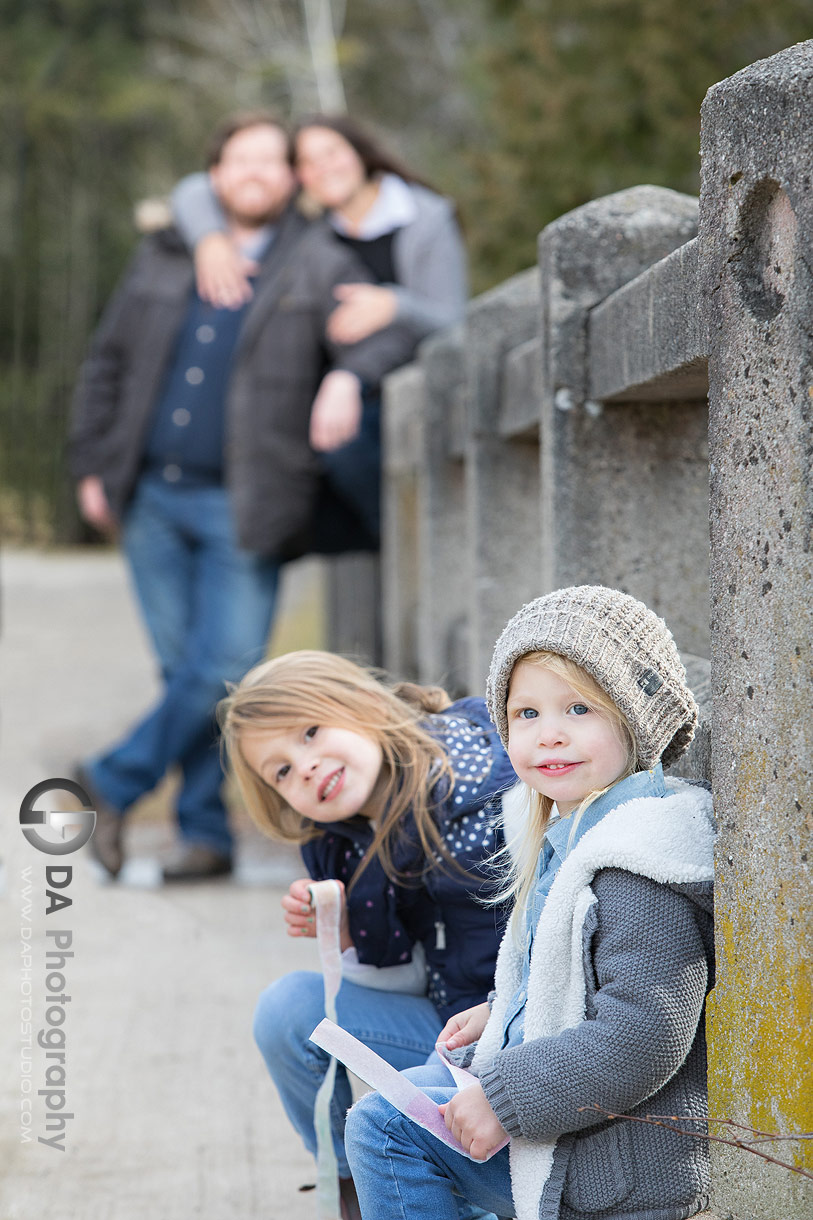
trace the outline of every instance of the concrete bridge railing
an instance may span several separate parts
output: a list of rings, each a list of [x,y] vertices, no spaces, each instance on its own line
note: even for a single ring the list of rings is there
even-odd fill
[[[811,1009],[809,845],[813,799],[811,464],[813,449],[813,46],[811,41],[751,66],[709,90],[702,112],[702,187],[700,201],[659,188],[641,186],[588,204],[550,224],[539,237],[539,264],[473,301],[464,325],[424,343],[418,361],[389,378],[385,393],[386,523],[382,558],[384,662],[392,672],[468,692],[482,690],[493,641],[509,616],[526,600],[564,584],[590,582],[622,587],[666,616],[702,696],[711,681],[704,728],[689,764],[690,773],[711,775],[720,827],[716,898],[718,980],[709,1007],[711,1113],[765,1131],[813,1131],[813,1091],[809,1087]],[[798,1220],[813,1216],[811,1182],[741,1151],[715,1144],[715,1211],[727,1220]],[[802,1159],[809,1144],[770,1145],[779,1159]]]

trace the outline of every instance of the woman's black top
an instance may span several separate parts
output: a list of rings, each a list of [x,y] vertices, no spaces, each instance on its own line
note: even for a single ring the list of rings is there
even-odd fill
[[[364,239],[336,233],[337,238],[353,249],[365,265],[372,273],[379,284],[392,284],[398,282],[393,261],[393,242],[397,229],[373,239]]]

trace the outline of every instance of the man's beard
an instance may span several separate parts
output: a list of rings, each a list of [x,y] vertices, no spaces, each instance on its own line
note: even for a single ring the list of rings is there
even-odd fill
[[[262,214],[253,213],[243,214],[238,210],[227,207],[221,201],[227,220],[232,222],[242,228],[259,230],[277,221],[287,206],[288,200],[286,199],[268,211]]]

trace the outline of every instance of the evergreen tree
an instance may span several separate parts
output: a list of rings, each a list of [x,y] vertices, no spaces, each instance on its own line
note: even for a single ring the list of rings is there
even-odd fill
[[[150,68],[148,31],[155,0],[5,0],[0,5],[0,105],[4,134],[0,163],[0,254],[5,292],[0,295],[0,504],[4,537],[71,538],[78,528],[64,462],[64,443],[71,392],[90,331],[133,245],[132,205],[157,177],[167,182],[166,168],[178,155],[178,100]]]
[[[198,167],[206,137],[218,116],[237,107],[266,105],[288,118],[315,109],[338,64],[350,112],[368,121],[424,176],[458,201],[471,254],[473,287],[477,292],[535,261],[535,236],[554,217],[594,197],[647,181],[696,194],[699,174],[699,108],[709,85],[811,33],[813,0],[561,0],[0,0],[0,110],[5,138],[0,147],[0,262],[5,290],[0,296],[0,513],[5,537],[72,538],[78,529],[63,455],[70,394],[89,334],[134,244],[132,205],[146,194],[164,194],[180,173]],[[330,47],[318,46],[330,8]]]
[[[468,203],[469,231],[480,286],[492,283],[534,262],[536,234],[553,218],[589,200],[637,184],[650,183],[696,194],[699,188],[699,110],[707,88],[745,66],[811,35],[812,0],[646,0],[486,0],[488,40],[476,57],[484,87],[481,141],[463,157],[476,180]]]

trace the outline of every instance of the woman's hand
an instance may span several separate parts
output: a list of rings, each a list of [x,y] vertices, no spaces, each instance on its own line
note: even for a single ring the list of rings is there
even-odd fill
[[[219,308],[239,309],[253,297],[253,290],[248,277],[258,271],[257,264],[243,255],[237,248],[230,237],[224,233],[217,231],[204,235],[195,248],[194,257],[197,291],[201,299]]]
[[[84,520],[101,532],[108,534],[114,533],[117,527],[117,523],[110,509],[102,480],[99,476],[91,475],[84,478],[77,484],[77,500],[80,514]]]
[[[362,410],[361,389],[358,377],[347,370],[333,370],[323,378],[312,407],[310,422],[310,445],[318,452],[329,452],[339,448],[357,436],[360,430]]]
[[[331,314],[327,324],[328,335],[335,343],[350,344],[358,342],[390,324],[396,317],[398,306],[398,298],[392,289],[376,285],[361,283],[337,285],[333,294],[341,303]]]
[[[312,904],[309,886],[313,883],[311,877],[295,880],[290,886],[288,892],[281,901],[284,912],[288,935],[294,937],[316,937],[317,931],[316,911]],[[354,947],[349,932],[349,922],[344,884],[340,881],[336,880],[341,896],[340,935],[340,946],[342,951]]]
[[[481,1036],[489,1018],[490,1012],[488,1003],[482,1003],[455,1015],[451,1017],[440,1033],[436,1041],[436,1045],[443,1045],[448,1051],[476,1042]]]
[[[447,1103],[439,1108],[448,1129],[475,1160],[485,1160],[492,1150],[502,1143],[508,1134],[499,1122],[479,1083],[461,1090]]]

